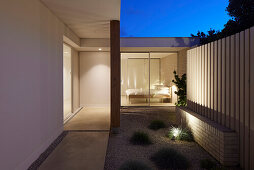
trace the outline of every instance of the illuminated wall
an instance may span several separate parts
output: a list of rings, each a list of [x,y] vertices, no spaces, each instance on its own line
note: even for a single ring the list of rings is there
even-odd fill
[[[79,53],[80,59],[80,105],[86,107],[109,107],[110,101],[110,53],[108,52],[81,52]]]
[[[240,163],[242,168],[249,169],[254,169],[254,98],[253,100],[254,92],[254,27],[251,28],[236,34],[208,44],[189,50],[187,58],[187,90],[188,108],[201,115],[224,126],[236,131],[239,137],[240,149]]]
[[[71,59],[72,61],[71,52],[71,48],[68,46],[64,44],[63,49],[64,49],[63,52],[63,103],[64,121],[72,111],[72,68],[71,66],[72,64]]]

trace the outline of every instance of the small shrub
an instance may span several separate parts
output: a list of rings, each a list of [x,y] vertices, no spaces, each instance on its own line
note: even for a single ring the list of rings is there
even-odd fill
[[[183,74],[181,77],[177,74],[175,70],[174,69],[173,75],[174,73],[175,80],[172,80],[172,81],[177,87],[178,91],[173,92],[178,96],[178,99],[176,104],[175,102],[176,106],[187,106],[187,102],[186,89],[186,74]]]
[[[151,159],[155,164],[158,168],[163,169],[186,169],[190,167],[190,163],[189,162],[183,155],[179,153],[175,150],[170,148],[164,148],[160,150],[159,151],[152,155]]]
[[[132,144],[137,145],[147,145],[152,144],[152,143],[147,133],[141,131],[137,131],[136,133],[135,131],[130,140],[130,141]]]
[[[204,169],[210,170],[216,168],[216,163],[212,161],[209,159],[204,159],[200,161],[200,167]]]
[[[154,120],[150,123],[149,128],[153,130],[157,130],[163,128],[165,128],[166,127],[164,122],[160,120]]]
[[[123,163],[119,169],[120,170],[151,170],[151,168],[150,168],[145,164],[143,162],[132,160],[128,160],[130,161],[125,161],[127,162]]]
[[[217,167],[210,169],[213,170],[228,170],[226,167],[222,166],[215,166]]]
[[[180,128],[182,127],[176,128],[178,127],[173,127],[169,130],[168,137],[171,139],[186,141],[190,142],[193,141],[194,141],[192,133],[189,129],[185,128]]]

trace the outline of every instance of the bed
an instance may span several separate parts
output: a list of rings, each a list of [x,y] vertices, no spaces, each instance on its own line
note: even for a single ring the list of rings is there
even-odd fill
[[[171,87],[160,86],[156,86],[154,89],[150,89],[150,95],[149,93],[149,89],[145,89],[145,90],[141,88],[142,89],[127,89],[126,91],[126,95],[128,99],[130,104],[131,104],[134,99],[145,99],[147,103],[149,99],[161,99],[161,103],[162,101],[163,103],[164,99],[171,99]]]

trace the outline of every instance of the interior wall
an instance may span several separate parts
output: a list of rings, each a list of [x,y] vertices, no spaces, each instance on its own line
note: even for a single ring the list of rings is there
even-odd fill
[[[0,41],[0,106],[1,119],[0,128],[1,139],[0,142],[0,169],[8,170],[19,169],[27,169],[31,164],[53,141],[62,131],[63,127],[63,83],[63,78],[62,74],[63,70],[63,40],[64,24],[56,17],[38,0],[11,0],[9,1],[1,1],[0,6],[0,18],[1,22]]]
[[[72,60],[71,47],[68,46],[64,44],[63,47],[63,103],[64,121],[72,112]]]
[[[149,86],[149,61],[148,59],[138,58],[130,58],[132,59],[128,59],[128,67],[127,69],[128,75],[127,79],[128,83],[128,89],[138,89],[147,90],[148,92]]]
[[[178,71],[177,62],[178,61],[177,58],[177,54],[169,54],[171,55],[161,58],[161,83],[162,83],[166,86],[170,86],[175,85],[172,82],[173,78],[174,80],[174,76],[173,72],[174,70]]]
[[[77,50],[76,52],[76,50],[72,48],[71,50],[72,56],[72,88],[73,86],[72,91],[73,96],[72,100],[73,104],[71,105],[73,106],[72,111],[73,113],[79,109],[80,107],[80,85],[79,76],[80,78],[79,69],[79,54]]]
[[[150,61],[150,87],[151,89],[155,88],[154,85],[157,85],[161,83],[161,71],[160,69],[161,65],[159,64],[161,64],[160,60],[162,59],[156,58],[151,58]]]
[[[128,57],[122,54],[121,55],[121,95],[126,95],[126,93],[125,93],[128,88],[128,70],[127,72],[128,68]]]
[[[102,107],[109,106],[110,104],[110,53],[108,52],[81,52],[79,53],[80,57],[80,104],[81,106],[90,107]]]

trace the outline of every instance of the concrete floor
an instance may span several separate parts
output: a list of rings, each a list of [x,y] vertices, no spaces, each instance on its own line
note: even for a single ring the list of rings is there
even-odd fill
[[[70,131],[67,135],[63,140],[42,164],[39,169],[42,170],[54,170],[58,169],[65,170],[103,170],[108,142],[110,125],[109,124],[110,117],[110,113],[108,108],[83,108],[80,112],[75,115],[71,120],[64,125],[64,129]]]
[[[64,130],[109,130],[110,128],[110,108],[84,108],[68,122],[64,125]]]

